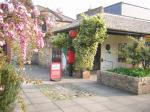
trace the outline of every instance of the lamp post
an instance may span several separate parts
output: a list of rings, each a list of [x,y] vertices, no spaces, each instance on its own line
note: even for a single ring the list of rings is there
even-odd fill
[[[73,46],[72,45],[70,46],[68,47],[67,56],[67,62],[69,65],[69,76],[73,76],[73,66],[75,59],[75,52]],[[71,38],[71,42],[73,38],[74,40],[77,36],[77,30],[70,30],[69,33],[69,37]],[[70,43],[72,44],[72,42]]]

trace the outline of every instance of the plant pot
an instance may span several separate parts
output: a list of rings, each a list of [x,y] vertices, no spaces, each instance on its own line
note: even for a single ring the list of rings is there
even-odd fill
[[[90,79],[90,71],[86,70],[82,72],[82,78],[85,79]]]

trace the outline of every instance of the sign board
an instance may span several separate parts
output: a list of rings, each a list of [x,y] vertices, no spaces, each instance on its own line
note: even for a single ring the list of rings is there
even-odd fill
[[[62,74],[62,66],[60,62],[52,62],[52,64],[50,66],[50,80],[56,80],[54,81],[61,80]]]
[[[145,36],[144,39],[145,37],[145,42],[150,42],[150,36]]]

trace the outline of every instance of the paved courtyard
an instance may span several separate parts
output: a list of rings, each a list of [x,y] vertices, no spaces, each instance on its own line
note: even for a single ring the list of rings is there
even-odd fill
[[[150,94],[137,96],[129,93],[112,88],[107,87],[96,83],[96,78],[93,76],[91,80],[76,79],[65,77],[59,82],[55,82],[49,81],[49,70],[47,69],[36,66],[32,66],[31,69],[28,65],[26,68],[26,72],[30,77],[32,79],[39,79],[43,80],[43,83],[39,85],[25,84],[23,86],[23,97],[25,101],[27,112],[150,112]],[[15,112],[21,112],[16,108]]]

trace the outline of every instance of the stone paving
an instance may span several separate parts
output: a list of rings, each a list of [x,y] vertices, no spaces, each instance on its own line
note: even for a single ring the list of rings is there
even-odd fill
[[[72,98],[85,97],[93,96],[97,95],[95,94],[91,91],[90,91],[87,89],[83,88],[79,86],[74,85],[74,84],[69,83],[66,83],[62,84],[45,84],[45,85],[43,84],[35,86],[38,87],[44,95],[45,95],[52,100],[56,101],[59,100],[74,99]]]
[[[37,66],[32,66],[32,70],[31,72],[28,68],[26,71],[33,79],[36,75],[38,78],[43,80],[43,84],[36,86],[29,84],[24,84],[23,87],[23,98],[24,96],[27,112],[150,112],[150,94],[137,96],[129,93],[112,88],[97,84],[95,79],[89,80],[78,79],[68,78],[64,78],[59,82],[55,82],[49,81],[49,70],[44,68],[41,68]],[[61,98],[58,97],[62,97],[63,95],[65,96],[69,95],[69,98],[67,97],[61,99]],[[21,112],[16,108],[15,112]],[[52,92],[54,94],[49,94]]]

